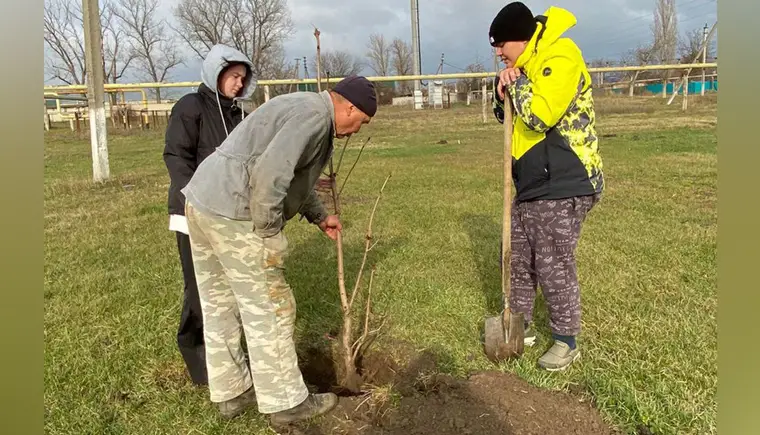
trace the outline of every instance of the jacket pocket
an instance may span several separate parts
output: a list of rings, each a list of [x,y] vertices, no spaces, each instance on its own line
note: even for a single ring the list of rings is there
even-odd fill
[[[547,145],[545,141],[541,141],[533,146],[517,161],[513,171],[515,175],[517,192],[519,197],[524,198],[528,198],[542,194],[548,185],[549,179]]]
[[[268,268],[284,268],[284,262],[288,252],[288,241],[282,230],[273,236],[269,237],[263,239],[263,248],[265,267]]]

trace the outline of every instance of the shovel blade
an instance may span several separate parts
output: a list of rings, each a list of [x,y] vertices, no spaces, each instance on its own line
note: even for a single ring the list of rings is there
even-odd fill
[[[524,317],[522,313],[504,313],[503,316],[488,317],[485,321],[485,339],[484,346],[487,357],[494,363],[514,358],[518,358],[523,354],[524,348]]]
[[[497,362],[499,359],[499,350],[502,344],[506,342],[505,328],[504,327],[501,316],[495,316],[493,317],[489,317],[485,319],[485,336],[484,345],[486,356],[493,362]]]

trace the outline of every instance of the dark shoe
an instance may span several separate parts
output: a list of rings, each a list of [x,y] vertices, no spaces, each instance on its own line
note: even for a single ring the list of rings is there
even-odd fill
[[[325,414],[333,409],[337,406],[338,400],[337,396],[332,393],[325,393],[321,394],[310,394],[305,401],[295,407],[288,410],[278,412],[271,415],[270,420],[272,425],[277,426],[284,425],[301,421]]]
[[[218,407],[221,414],[224,418],[230,419],[239,415],[252,406],[256,405],[256,396],[253,386],[244,393],[230,400],[218,403]]]

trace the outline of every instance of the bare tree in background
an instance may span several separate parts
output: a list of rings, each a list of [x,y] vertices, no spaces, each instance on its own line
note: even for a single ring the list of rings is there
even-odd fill
[[[80,0],[48,0],[45,5],[44,12],[44,41],[50,51],[50,55],[46,57],[46,69],[50,72],[50,79],[57,79],[67,84],[85,84],[86,71],[85,64],[83,16]],[[102,32],[102,51],[104,62],[104,74],[106,82],[115,83],[124,76],[134,59],[132,51],[124,42],[124,31],[117,21],[113,19],[113,2],[106,0],[100,8],[100,17]]]
[[[179,24],[178,34],[199,57],[203,58],[213,45],[221,43],[231,46],[249,56],[254,66],[254,73],[257,77],[276,78],[284,78],[292,69],[285,59],[283,44],[294,30],[286,0],[181,0],[173,12]]]
[[[85,66],[83,21],[81,7],[81,3],[76,0],[46,0],[44,7],[44,30],[43,37],[45,43],[50,50],[50,55],[46,56],[45,67],[51,79],[56,79],[70,85],[74,84],[78,85],[84,84],[86,75]]]
[[[457,85],[459,92],[468,92],[473,90],[477,90],[481,89],[481,80],[476,78],[470,79],[459,79]],[[476,62],[470,64],[466,66],[463,72],[466,73],[476,73],[485,72],[486,70],[482,62]]]
[[[677,17],[675,0],[656,0],[656,6],[654,12],[654,20],[651,28],[653,35],[653,46],[655,54],[652,60],[661,63],[670,63],[675,61],[678,41]]]
[[[391,47],[382,34],[371,34],[369,38],[368,48],[368,52],[367,56],[369,60],[369,66],[378,76],[387,76],[391,70]]]
[[[135,60],[136,56],[134,50],[126,42],[126,33],[118,20],[114,18],[114,5],[112,1],[106,0],[101,7],[101,20],[103,48],[104,68],[104,76],[106,82],[115,83],[123,77],[131,64]]]
[[[655,58],[657,53],[654,45],[640,45],[636,48],[629,51],[622,59],[624,65],[644,65],[651,64]],[[641,80],[651,78],[656,76],[659,72],[647,71],[628,72],[622,80]]]
[[[263,77],[279,77],[289,69],[285,57],[283,43],[294,29],[286,1],[282,0],[245,0],[245,9],[252,17],[252,27],[241,27],[239,31],[241,39],[245,39],[245,35],[250,34],[255,35],[251,43],[252,47],[252,55],[251,59],[254,65],[254,69]]]
[[[114,16],[119,19],[123,27],[131,48],[134,52],[136,66],[145,75],[147,80],[162,82],[167,78],[171,70],[182,64],[182,59],[172,35],[167,34],[167,24],[165,20],[160,18],[157,12],[158,0],[117,0],[118,4],[114,4],[113,11]],[[157,102],[161,103],[161,90],[156,88],[155,92]]]
[[[330,77],[344,77],[349,75],[358,74],[362,71],[364,65],[359,58],[345,51],[321,51],[321,71],[322,77],[327,77],[328,73]],[[313,71],[317,71],[315,59],[311,60],[311,67]]]
[[[184,40],[189,48],[196,53],[199,58],[203,58],[213,45],[220,43],[230,43],[232,30],[232,6],[238,6],[227,0],[181,0],[174,10],[174,15],[179,24],[178,28],[174,29],[180,38]]]
[[[121,22],[114,17],[114,4],[112,0],[106,0],[101,6],[100,11],[102,35],[102,48],[104,67],[104,78],[106,83],[117,83],[125,74],[136,57],[135,51],[128,43],[126,39],[126,33]],[[122,123],[116,119],[125,115],[125,111],[119,109],[118,102],[118,95],[112,91],[107,94],[111,109],[111,123],[116,126]]]
[[[679,42],[678,53],[683,63],[690,63],[697,59],[697,62],[701,63],[702,59],[702,52],[701,48],[703,41],[703,28],[696,28],[686,34]],[[713,40],[707,43],[707,51],[706,55],[707,59],[713,59],[715,55]]]
[[[412,72],[412,49],[410,44],[396,37],[391,44],[392,65],[396,75],[410,75]],[[404,95],[408,93],[411,88],[411,82],[398,82],[398,92]]]

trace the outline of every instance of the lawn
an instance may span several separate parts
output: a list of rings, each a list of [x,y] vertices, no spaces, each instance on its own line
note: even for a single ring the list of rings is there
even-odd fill
[[[567,390],[591,398],[606,420],[627,433],[715,433],[717,376],[717,122],[715,97],[690,97],[689,112],[680,112],[680,100],[668,107],[662,98],[598,98],[598,126],[607,186],[603,199],[587,218],[577,253],[583,305],[582,360],[565,373],[544,373],[535,362],[550,343],[546,311],[539,296],[535,313],[540,340],[521,359],[498,367],[542,388]],[[102,185],[92,185],[89,135],[58,126],[45,134],[45,316],[45,429],[50,434],[168,433],[172,434],[271,433],[262,417],[252,412],[230,422],[219,419],[204,390],[190,385],[174,341],[182,295],[181,271],[173,235],[167,230],[166,195],[169,180],[162,159],[163,131],[112,131],[108,141],[112,180]],[[416,111],[382,107],[377,118],[350,142],[345,161],[352,162],[363,139],[372,136],[342,196],[346,265],[350,285],[363,253],[363,231],[376,194],[387,174],[392,174],[375,217],[374,231],[379,240],[368,260],[377,267],[373,287],[375,312],[389,319],[377,349],[390,349],[398,341],[435,355],[441,371],[458,376],[495,367],[485,359],[479,342],[483,319],[500,311],[499,245],[501,214],[502,127],[490,116],[484,125],[479,105],[449,109]],[[334,245],[315,228],[294,219],[286,228],[291,250],[286,273],[298,301],[297,341],[299,348],[323,341],[326,333],[336,331],[340,321]]]

